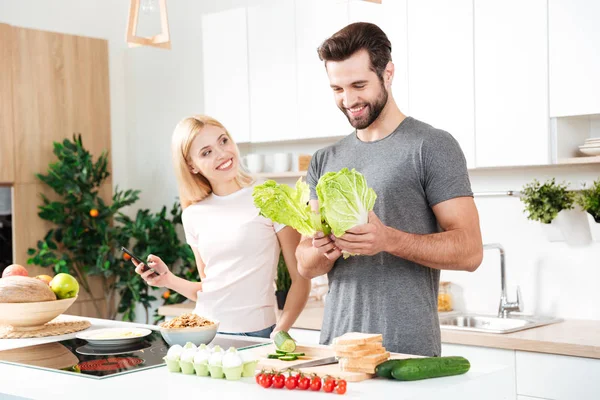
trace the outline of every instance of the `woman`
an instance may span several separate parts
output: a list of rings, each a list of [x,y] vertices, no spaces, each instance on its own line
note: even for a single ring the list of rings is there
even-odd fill
[[[310,281],[298,275],[295,251],[301,235],[292,228],[276,224],[260,215],[253,202],[252,193],[254,180],[240,168],[240,157],[238,148],[223,125],[208,116],[187,117],[176,126],[172,140],[172,153],[183,212],[182,217],[186,240],[193,250],[202,282],[191,282],[173,275],[163,261],[155,255],[148,256],[147,264],[156,271],[142,272],[143,264],[136,265],[136,271],[151,286],[166,287],[179,293],[196,302],[195,314],[220,320],[219,332],[268,338],[276,332],[289,330],[305,305],[310,291]],[[280,251],[282,251],[292,282],[282,314],[276,323],[274,282]]]

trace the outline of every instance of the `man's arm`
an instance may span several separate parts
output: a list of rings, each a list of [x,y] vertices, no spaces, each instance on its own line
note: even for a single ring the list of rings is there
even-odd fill
[[[314,238],[306,237],[303,236],[296,250],[297,263],[299,272],[304,278],[309,279],[328,273],[332,268],[335,262],[342,254],[340,250],[336,247],[332,238],[324,236],[322,232],[317,232]],[[311,209],[318,213],[318,200],[310,200]]]
[[[475,271],[481,263],[483,256],[483,250],[478,213],[472,197],[459,197],[436,204],[432,209],[443,232],[425,235],[408,233],[385,226],[373,212],[370,213],[368,223],[351,229],[339,238],[335,238],[335,244],[339,249],[357,254],[372,255],[385,251],[399,257],[436,269]]]

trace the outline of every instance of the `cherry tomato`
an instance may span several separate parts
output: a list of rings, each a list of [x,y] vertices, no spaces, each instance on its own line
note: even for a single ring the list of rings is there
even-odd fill
[[[333,386],[335,387],[337,383],[336,382],[335,378],[331,377],[327,377],[324,379],[324,383],[331,382],[333,382]]]
[[[334,392],[333,391],[335,387],[334,382],[330,380],[330,381],[325,382],[325,383],[323,386],[323,390],[328,393]]]
[[[310,387],[311,383],[309,378],[307,377],[301,377],[298,382],[298,388],[301,390],[306,390]]]
[[[262,387],[267,388],[271,387],[273,383],[273,375],[271,374],[264,374],[264,375],[260,383]]]
[[[278,374],[273,377],[273,387],[279,389],[283,388],[286,382],[286,379],[284,375],[282,374]]]
[[[255,376],[256,382],[256,383],[260,384],[261,380],[264,375],[264,373],[260,372],[262,373],[260,373]]]
[[[322,385],[320,377],[316,376],[311,379],[310,388],[313,391],[318,391],[321,389],[321,385]]]
[[[336,392],[339,394],[345,394],[347,389],[346,382],[345,380],[339,380],[336,388]]]
[[[287,389],[292,390],[296,388],[298,384],[298,377],[296,376],[291,376],[291,375],[285,379],[285,385]]]

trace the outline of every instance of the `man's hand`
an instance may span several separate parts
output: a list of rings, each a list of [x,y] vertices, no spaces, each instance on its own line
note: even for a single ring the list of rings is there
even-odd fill
[[[339,238],[335,238],[334,244],[337,249],[353,254],[366,255],[374,255],[387,250],[389,238],[388,229],[380,220],[373,211],[370,211],[368,223],[352,228]]]
[[[333,238],[332,240],[333,234],[331,237],[327,237],[321,232],[317,232],[312,240],[313,247],[317,249],[319,253],[326,257],[328,259],[333,261],[337,259],[342,255],[341,251],[335,244]]]

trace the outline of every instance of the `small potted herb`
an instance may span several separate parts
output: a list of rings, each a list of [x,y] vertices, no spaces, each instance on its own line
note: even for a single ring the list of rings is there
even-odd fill
[[[596,241],[600,241],[600,178],[594,182],[590,188],[583,188],[577,196],[576,201],[587,214],[588,221],[590,228],[592,239]]]
[[[522,188],[520,200],[525,204],[525,208],[524,212],[528,213],[527,219],[541,222],[551,241],[557,241],[564,240],[564,236],[557,225],[553,223],[561,211],[566,210],[570,210],[574,208],[575,194],[569,191],[567,183],[557,184],[554,177],[542,184],[536,179]]]
[[[291,286],[291,278],[286,264],[282,253],[280,253],[279,260],[277,268],[276,291],[276,297],[278,307],[281,311],[284,307],[288,292]]]

